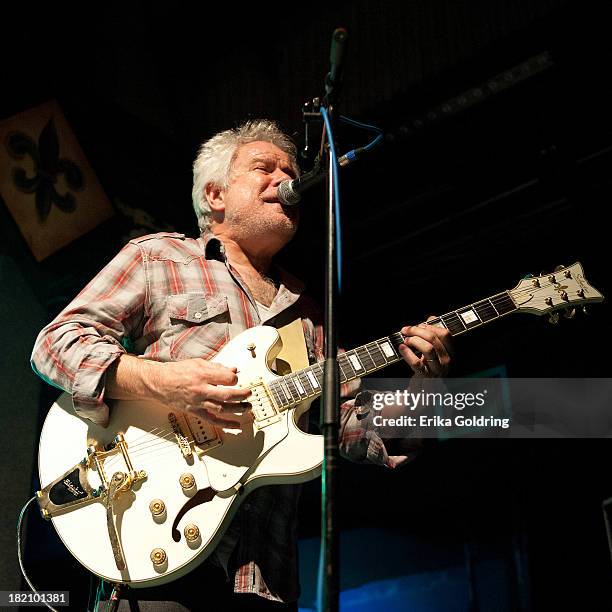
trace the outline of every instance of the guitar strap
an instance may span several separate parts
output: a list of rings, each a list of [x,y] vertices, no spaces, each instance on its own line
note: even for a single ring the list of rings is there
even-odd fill
[[[283,346],[276,358],[276,370],[279,375],[284,375],[308,367],[309,363],[307,350],[301,318],[298,318],[293,321],[277,329],[281,338]]]

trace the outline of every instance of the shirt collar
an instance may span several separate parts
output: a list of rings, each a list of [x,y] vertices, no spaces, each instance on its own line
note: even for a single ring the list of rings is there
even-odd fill
[[[209,230],[205,230],[198,239],[204,247],[205,258],[208,260],[213,259],[223,262],[227,262],[227,260],[224,244]]]
[[[305,284],[296,277],[277,264],[273,264],[273,268],[279,281],[279,290],[272,305],[272,309],[276,310],[274,302],[278,302],[280,308],[286,307],[296,301],[305,289]],[[226,251],[222,241],[217,238],[210,230],[205,230],[198,239],[204,247],[205,258],[208,260],[212,259],[227,263]]]

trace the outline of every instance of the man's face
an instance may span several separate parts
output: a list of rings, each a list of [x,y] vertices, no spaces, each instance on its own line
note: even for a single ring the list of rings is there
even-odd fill
[[[245,231],[254,236],[268,236],[272,234],[278,239],[282,238],[287,243],[294,235],[298,225],[299,213],[297,207],[287,207],[280,204],[277,197],[277,189],[281,181],[296,177],[289,155],[272,143],[261,141],[255,141],[239,147],[231,169],[228,187],[223,191],[224,211],[224,225],[232,230],[236,236],[244,235]]]

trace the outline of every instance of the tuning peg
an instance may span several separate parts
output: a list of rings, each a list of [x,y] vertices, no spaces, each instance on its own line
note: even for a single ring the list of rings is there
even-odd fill
[[[559,313],[558,312],[554,312],[549,315],[548,322],[553,325],[557,325],[559,323],[560,317]]]
[[[588,315],[590,314],[590,312],[587,306],[583,304],[582,309],[583,314]]]
[[[568,319],[572,319],[576,316],[577,312],[575,308],[571,307],[573,308],[567,308],[565,309],[563,314],[564,318]]]
[[[549,272],[543,271],[541,271],[539,276],[547,279],[550,283],[554,284],[558,281],[557,280],[554,274]],[[558,268],[555,268],[554,272],[556,272]]]
[[[559,265],[555,267],[553,271],[556,272],[558,272],[564,269],[566,267],[562,265]]]

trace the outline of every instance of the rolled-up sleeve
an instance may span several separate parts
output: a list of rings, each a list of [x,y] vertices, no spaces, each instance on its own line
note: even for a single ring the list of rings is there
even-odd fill
[[[370,463],[394,469],[406,465],[419,454],[422,449],[421,441],[414,439],[399,440],[391,439],[383,439],[374,419],[378,413],[372,409],[372,400],[373,392],[364,390],[353,383],[352,385],[343,385],[340,392],[343,397],[352,394],[356,396],[341,403],[340,410],[340,421],[339,436],[341,453],[348,459],[357,463]],[[391,446],[398,454],[392,455]]]
[[[107,425],[109,413],[105,398],[105,376],[107,370],[125,350],[122,343],[124,339],[137,335],[142,327],[146,290],[145,262],[139,246],[130,242],[81,292],[59,315],[41,331],[35,343],[31,360],[32,368],[43,380],[72,394],[75,412],[101,425]]]
[[[389,458],[386,447],[373,422],[373,413],[370,409],[370,393],[365,390],[356,394],[354,398],[347,399],[340,405],[340,448],[343,455],[348,459],[354,462],[361,463],[367,462],[383,466],[390,467]],[[355,389],[341,389],[343,396],[346,394],[355,393]]]

